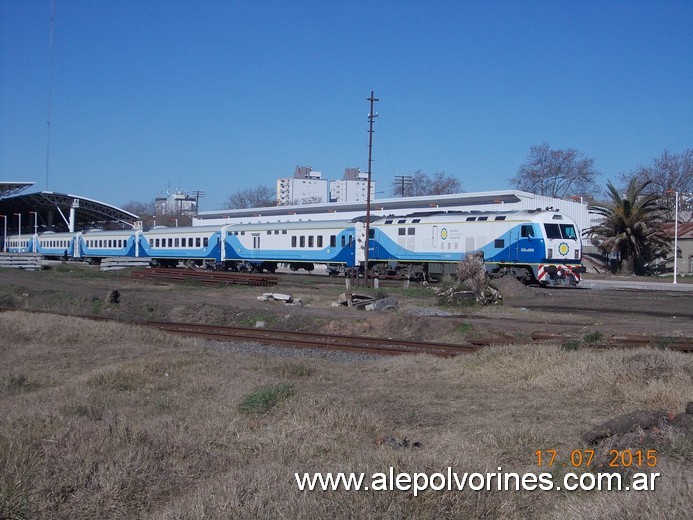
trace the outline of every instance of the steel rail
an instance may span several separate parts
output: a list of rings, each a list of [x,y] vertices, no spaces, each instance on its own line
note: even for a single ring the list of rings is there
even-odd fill
[[[192,333],[198,335],[205,335],[216,338],[241,338],[249,340],[265,342],[278,342],[290,344],[300,344],[308,346],[318,346],[322,348],[333,348],[381,349],[388,352],[407,353],[415,354],[420,353],[431,353],[451,356],[459,354],[476,352],[480,348],[476,346],[445,343],[401,340],[389,338],[328,334],[258,328],[233,327],[198,324],[187,324],[152,321],[143,321],[144,325],[163,330],[185,334]]]
[[[420,342],[383,338],[324,334],[256,328],[232,327],[199,324],[179,323],[144,320],[125,321],[107,317],[81,315],[48,311],[7,308],[0,308],[0,312],[15,311],[88,319],[96,321],[110,321],[141,326],[184,335],[228,342],[242,340],[266,344],[274,344],[300,348],[307,348],[327,350],[335,350],[379,355],[426,354],[442,357],[452,357],[460,354],[476,352],[480,347],[445,343]]]
[[[276,285],[279,277],[275,276],[247,273],[220,272],[212,271],[202,271],[178,269],[162,268],[145,268],[131,271],[130,276],[137,279],[150,281],[157,283],[185,282],[190,281],[201,284],[208,285],[234,285],[238,284],[258,286],[265,286]]]

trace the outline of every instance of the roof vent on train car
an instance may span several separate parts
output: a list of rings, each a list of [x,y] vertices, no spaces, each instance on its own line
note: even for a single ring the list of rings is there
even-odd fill
[[[559,214],[557,214],[552,216],[552,220],[562,220],[563,218],[563,216]]]

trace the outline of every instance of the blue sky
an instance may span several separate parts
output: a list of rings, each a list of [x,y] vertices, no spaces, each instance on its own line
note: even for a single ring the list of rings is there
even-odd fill
[[[511,189],[508,181],[527,158],[530,146],[547,142],[553,148],[575,148],[594,161],[604,183],[657,157],[666,149],[677,154],[693,144],[693,1],[371,1],[55,0],[50,157],[46,187],[50,0],[0,0],[0,180],[36,181],[36,188],[76,194],[121,206],[130,201],[148,201],[170,189],[206,191],[200,210],[219,210],[232,192],[260,185],[274,186],[278,177],[291,176],[296,165],[309,165],[331,180],[341,178],[345,167],[368,168],[368,97],[372,89],[378,98],[373,153],[373,178],[386,197],[394,177],[420,169],[429,174],[441,171],[458,178],[466,192]]]

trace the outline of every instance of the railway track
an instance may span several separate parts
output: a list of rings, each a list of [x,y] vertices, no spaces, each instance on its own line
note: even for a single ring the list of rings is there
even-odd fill
[[[103,321],[114,321],[152,328],[172,333],[224,342],[231,342],[239,340],[298,348],[339,351],[379,355],[398,355],[427,354],[442,357],[452,357],[462,354],[474,353],[484,346],[536,342],[551,342],[573,348],[593,348],[597,349],[653,347],[686,352],[693,352],[693,342],[687,338],[668,338],[637,335],[614,335],[609,337],[591,338],[576,335],[556,333],[548,331],[536,331],[531,334],[531,340],[521,340],[508,336],[470,339],[468,344],[461,344],[400,340],[399,339],[315,333],[257,328],[238,327],[145,320],[137,320],[126,322],[112,318],[43,311],[21,310],[25,312],[66,316]],[[0,308],[0,312],[20,310],[12,308]]]
[[[129,275],[136,279],[150,281],[157,284],[180,283],[190,283],[209,286],[244,285],[257,286],[269,286],[278,284],[278,276],[247,273],[221,272],[217,271],[190,270],[171,268],[145,268],[133,270]]]
[[[352,352],[356,353],[380,355],[427,354],[442,357],[447,357],[476,352],[481,348],[477,345],[468,345],[400,340],[396,339],[314,333],[256,328],[235,327],[185,323],[179,323],[145,320],[137,320],[126,322],[112,318],[62,313],[56,312],[6,308],[0,308],[0,312],[16,311],[65,316],[102,321],[112,321],[147,327],[187,336],[227,342],[242,340],[271,345],[280,345],[289,347]]]
[[[262,343],[284,345],[296,348],[305,348],[346,351],[362,353],[386,355],[413,354],[429,354],[444,357],[450,357],[462,354],[476,352],[480,346],[402,340],[383,338],[326,334],[265,329],[176,323],[149,321],[135,323],[169,332],[221,341],[244,340]]]

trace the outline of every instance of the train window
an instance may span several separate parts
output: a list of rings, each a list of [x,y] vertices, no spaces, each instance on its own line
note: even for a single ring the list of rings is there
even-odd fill
[[[552,239],[561,239],[562,237],[561,236],[560,229],[558,224],[544,224],[544,225],[546,232],[547,238]]]
[[[282,234],[287,234],[287,230],[282,230]]]
[[[532,226],[530,225],[522,225],[521,230],[521,236],[524,237],[533,237],[534,235],[534,230]]]
[[[353,236],[351,235],[349,235],[349,239],[348,243],[349,247],[352,247],[353,243]]]
[[[305,247],[305,236],[300,236],[299,239],[299,245],[301,248]]]
[[[494,243],[494,247],[497,248],[504,248],[504,239],[495,239]]]
[[[375,230],[369,228],[369,239],[374,239],[375,237]]]
[[[173,240],[172,238],[168,238],[167,243],[168,243],[168,247],[173,247]]]
[[[297,238],[296,236],[292,236],[291,239],[291,247],[297,247]]]
[[[400,227],[402,228],[398,228],[398,235],[401,236],[407,235],[406,234],[406,228]]]
[[[245,231],[241,231],[240,233],[241,235],[245,235]]]
[[[495,220],[500,221],[505,220],[506,218],[506,216],[497,216],[496,215]]]
[[[563,236],[563,238],[576,240],[577,236],[576,231],[573,225],[567,224],[560,224],[561,231]]]
[[[308,247],[314,247],[314,235],[313,237],[312,235],[308,237]]]
[[[407,234],[410,235],[415,235],[415,228],[413,227],[411,227],[407,229]]]
[[[179,238],[175,238],[174,241],[174,247],[179,247]]]
[[[406,219],[400,219],[399,221],[398,219],[398,224],[401,224],[406,223]]]
[[[318,248],[322,248],[323,246],[323,237],[322,235],[318,235],[317,238],[317,246]]]
[[[346,244],[346,238],[343,234],[341,237],[341,247],[344,247]]]
[[[331,235],[330,238],[330,247],[336,247],[336,237],[335,235]]]
[[[475,221],[476,219],[476,217],[467,217],[466,220],[466,221],[470,222],[468,221]]]
[[[199,248],[200,246],[200,237],[196,237],[195,242],[195,247]]]
[[[208,247],[209,240],[208,237],[204,237],[203,240],[203,247]]]
[[[392,224],[393,222],[393,220],[391,219],[387,219],[389,220],[385,220],[385,224]]]
[[[279,234],[279,230],[274,230],[274,234],[277,235]]]
[[[272,230],[267,230],[266,234],[269,235],[271,235],[272,234]]]
[[[479,217],[478,220],[479,221],[487,221],[488,219],[488,217],[484,216],[483,217]]]
[[[420,223],[421,219],[416,218],[418,219],[414,219],[413,218],[412,223]]]

